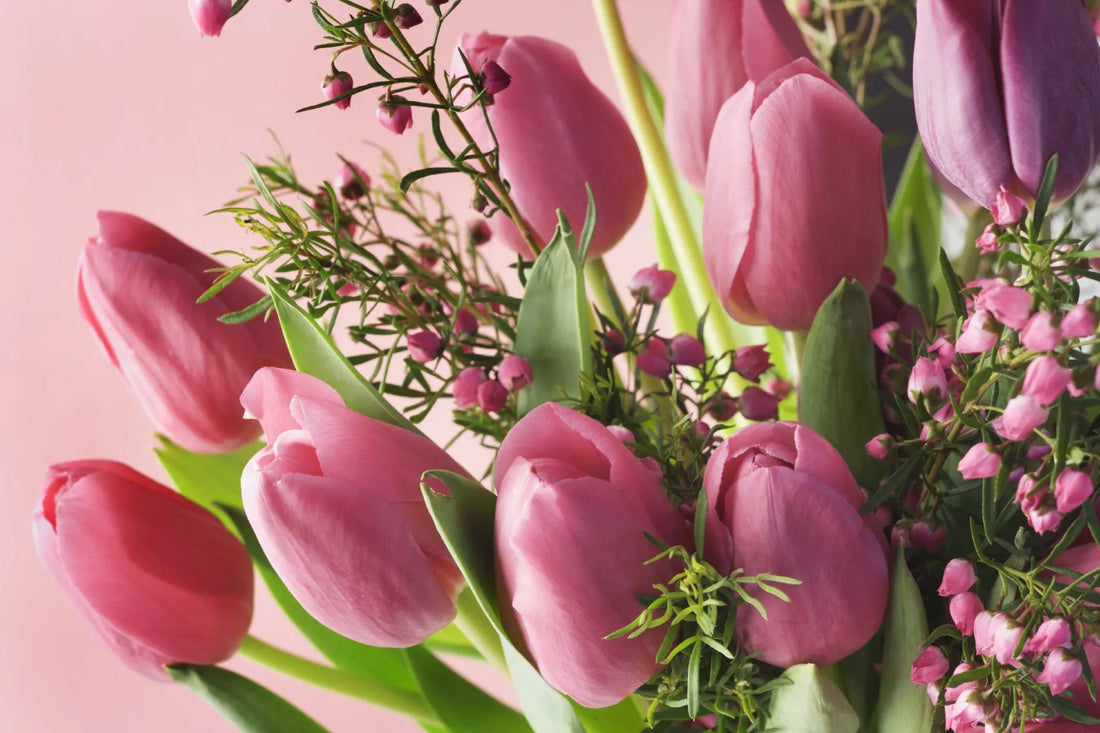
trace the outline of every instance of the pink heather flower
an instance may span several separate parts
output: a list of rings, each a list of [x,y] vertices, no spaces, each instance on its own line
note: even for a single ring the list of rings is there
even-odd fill
[[[865,450],[868,455],[878,460],[883,460],[888,456],[890,448],[893,444],[893,438],[888,434],[884,433],[876,436],[865,444]]]
[[[1063,649],[1059,648],[1052,651],[1048,656],[1042,671],[1036,680],[1049,686],[1052,695],[1058,696],[1080,678],[1082,673],[1082,664],[1078,659],[1072,656]]]
[[[1030,654],[1041,655],[1060,647],[1068,647],[1071,642],[1071,630],[1068,622],[1065,618],[1046,619],[1041,623],[1025,644],[1024,651]]]
[[[989,715],[978,689],[971,689],[959,695],[957,699],[945,709],[945,719],[946,727],[958,733],[980,733]]]
[[[612,328],[601,335],[601,345],[604,351],[612,355],[616,355],[622,353],[625,347],[625,338],[622,333]]]
[[[635,298],[643,302],[653,304],[659,303],[667,297],[676,281],[676,274],[671,271],[661,270],[654,264],[638,271],[631,279],[628,288]]]
[[[392,32],[386,23],[380,21],[376,21],[369,24],[370,26],[372,36],[381,40],[387,39],[392,36]]]
[[[410,29],[422,23],[423,21],[422,17],[416,9],[409,3],[403,3],[394,8],[394,24],[401,29]]]
[[[1038,482],[1036,478],[1033,474],[1024,474],[1018,481],[1017,489],[1015,494],[1014,501],[1019,504],[1025,509],[1030,506],[1034,506],[1046,496],[1046,488],[1039,491],[1035,491]]]
[[[691,334],[682,333],[673,338],[669,344],[669,350],[670,360],[672,364],[696,367],[701,366],[706,360],[706,354],[703,344]]]
[[[937,363],[946,370],[950,369],[953,363],[955,356],[955,346],[940,333],[929,348],[929,352]]]
[[[966,592],[976,583],[977,579],[973,565],[965,559],[958,558],[950,560],[945,567],[938,593],[942,597],[948,597]]]
[[[1006,227],[1019,223],[1024,217],[1026,210],[1026,202],[1020,197],[1008,191],[1002,185],[997,193],[993,204],[990,209],[995,223],[999,226]]]
[[[720,422],[725,422],[731,419],[738,412],[738,407],[737,403],[731,395],[724,391],[720,391],[711,397],[707,402],[705,406],[706,411],[711,417]]]
[[[1040,311],[1030,317],[1020,334],[1021,343],[1029,350],[1038,352],[1055,350],[1060,344],[1061,336],[1059,329],[1054,325],[1052,314],[1046,311]]]
[[[1036,428],[1042,425],[1046,420],[1050,410],[1043,406],[1034,398],[1027,395],[1018,395],[1010,400],[1006,406],[1003,415],[992,423],[996,432],[1007,440],[1016,441],[1023,440]]]
[[[1094,487],[1089,473],[1075,469],[1064,469],[1058,476],[1055,482],[1053,491],[1056,503],[1056,508],[1058,512],[1064,515],[1084,504],[1093,495]]]
[[[786,399],[790,394],[793,388],[790,382],[779,378],[774,378],[763,385],[764,389],[776,397],[780,400]]]
[[[920,357],[916,362],[912,370],[908,384],[908,392],[910,400],[916,405],[923,396],[929,405],[937,405],[947,397],[947,385],[946,378],[943,368],[937,363],[926,357]]]
[[[984,254],[989,254],[998,250],[1000,247],[998,236],[993,224],[989,224],[984,228],[982,232],[975,241],[976,247]]]
[[[964,322],[962,331],[954,347],[956,352],[962,354],[970,354],[986,352],[997,344],[999,334],[997,327],[989,313],[983,310],[977,311]]]
[[[495,61],[487,60],[481,70],[481,81],[482,87],[488,95],[493,96],[505,90],[511,84],[511,76]]]
[[[508,391],[498,380],[487,380],[478,386],[477,391],[477,401],[482,410],[488,413],[499,413],[507,402],[508,396]]]
[[[932,646],[921,651],[912,664],[910,679],[915,684],[926,684],[934,682],[942,678],[949,669],[949,663],[941,648]]]
[[[333,182],[336,189],[343,198],[354,200],[363,197],[371,184],[371,177],[358,164],[345,162]]]
[[[671,369],[665,342],[658,337],[653,337],[647,344],[645,350],[637,356],[636,361],[637,367],[645,374],[659,378],[665,378],[669,376]]]
[[[325,77],[322,86],[323,97],[327,100],[334,100],[351,91],[354,87],[352,76],[346,72],[337,70],[333,68],[332,73]],[[351,103],[351,96],[333,102],[333,106],[341,110],[349,108]]]
[[[411,358],[415,361],[422,363],[426,363],[438,357],[441,352],[442,342],[438,335],[430,331],[423,330],[407,335],[407,347]]]
[[[872,329],[870,336],[876,347],[884,354],[889,354],[896,342],[899,331],[899,324],[895,321],[886,321],[879,326]]]
[[[976,652],[983,656],[989,657],[993,655],[994,633],[994,628],[993,623],[994,615],[988,611],[981,611],[976,616],[973,623],[973,632]]]
[[[778,418],[778,405],[781,400],[777,397],[758,387],[750,386],[743,391],[740,397],[740,411],[747,419],[757,421],[774,420]]]
[[[1087,302],[1073,306],[1065,315],[1060,325],[1060,330],[1062,338],[1089,338],[1096,334],[1098,320]]]
[[[952,597],[949,603],[949,614],[954,624],[962,634],[969,635],[974,633],[976,617],[985,610],[982,602],[979,596],[972,592],[964,592]]]
[[[966,692],[979,689],[979,680],[973,680],[968,682],[947,686],[945,694],[945,700],[949,702],[954,702]],[[952,673],[951,678],[973,670],[973,666],[965,662],[963,662],[956,666]]]
[[[468,367],[460,372],[453,384],[453,391],[456,407],[463,409],[472,407],[478,403],[477,394],[478,387],[488,379],[483,370],[476,367]]]
[[[930,554],[936,554],[939,550],[946,539],[947,532],[946,527],[942,525],[934,529],[925,521],[915,522],[910,530],[910,536],[913,546],[923,549]]]
[[[997,661],[1002,664],[1008,664],[1016,658],[1015,652],[1023,633],[1023,628],[1005,614],[998,613],[994,615],[990,623],[993,639],[992,652]]]
[[[989,478],[997,475],[1002,465],[1002,457],[993,451],[987,443],[978,443],[971,447],[959,462],[958,469],[964,479],[972,479]]]
[[[986,310],[1004,325],[1015,330],[1023,328],[1030,315],[1032,304],[1032,296],[1026,290],[1008,285],[1001,281],[993,281],[984,287],[976,300],[975,307],[980,310]]]
[[[456,311],[453,332],[456,336],[459,335],[472,336],[478,332],[478,322],[474,314],[464,307]]]
[[[732,366],[735,372],[750,382],[758,382],[761,375],[772,366],[766,346],[762,345],[751,345],[738,348],[734,353]]]
[[[630,430],[623,426],[619,425],[607,426],[607,430],[617,439],[621,442],[625,443],[630,442],[634,442],[635,438],[634,434]]]
[[[1042,440],[1038,440],[1038,441],[1028,446],[1026,453],[1027,460],[1034,461],[1038,461],[1051,453],[1052,449],[1050,445]]]
[[[533,377],[533,370],[529,361],[518,355],[510,354],[504,357],[498,370],[498,377],[501,382],[511,392],[519,391],[532,383]]]
[[[1056,358],[1049,355],[1043,355],[1034,360],[1028,365],[1021,390],[1021,394],[1033,398],[1040,406],[1048,406],[1054,403],[1071,382],[1072,378],[1072,373],[1070,369],[1061,365]]]
[[[492,238],[492,230],[488,222],[484,219],[476,219],[467,223],[467,235],[471,243],[475,246],[479,246],[488,243]]]
[[[397,96],[389,96],[380,100],[376,115],[378,122],[386,129],[396,134],[401,135],[408,129],[412,127],[413,121],[411,107],[403,103],[403,99]]]
[[[201,35],[209,37],[218,37],[224,25],[229,19],[232,7],[232,0],[189,0],[189,7],[192,18]]]
[[[1047,532],[1057,530],[1061,523],[1062,515],[1052,508],[1043,504],[1037,503],[1030,506],[1021,506],[1029,524],[1035,532],[1041,535]]]

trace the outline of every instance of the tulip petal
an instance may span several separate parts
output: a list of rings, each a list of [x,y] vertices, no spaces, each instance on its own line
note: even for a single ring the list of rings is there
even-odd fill
[[[302,427],[291,413],[290,405],[293,397],[299,395],[343,407],[344,403],[338,392],[325,382],[306,374],[289,369],[265,367],[254,374],[240,396],[240,402],[249,416],[260,421],[267,442],[271,444],[280,433]]]
[[[797,58],[812,59],[811,54],[799,29],[782,0],[743,0],[743,45],[741,51],[742,58],[748,77],[754,81],[759,81]]]

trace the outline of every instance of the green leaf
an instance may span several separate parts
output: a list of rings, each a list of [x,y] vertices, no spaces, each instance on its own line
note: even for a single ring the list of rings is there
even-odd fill
[[[530,733],[531,729],[520,714],[495,699],[459,675],[422,648],[414,647],[406,650],[412,670],[426,698],[445,726],[454,733]]]
[[[407,192],[411,185],[417,181],[424,178],[437,175],[459,172],[455,167],[430,167],[415,170],[405,175],[400,182],[400,188],[402,192]]]
[[[885,431],[874,363],[874,346],[870,338],[872,326],[869,299],[862,287],[856,281],[842,281],[819,308],[806,341],[802,359],[802,384],[799,389],[798,412],[801,421],[827,439],[839,451],[860,485],[874,489],[883,475],[884,463],[868,455],[864,447],[868,441]]]
[[[904,547],[899,547],[893,569],[889,602],[884,631],[884,650],[879,698],[872,720],[871,730],[881,733],[927,733],[931,723],[933,707],[923,686],[910,682],[911,667],[928,632],[923,603],[918,586],[907,568],[904,557]]]
[[[219,454],[198,454],[187,451],[159,433],[157,437],[161,444],[154,451],[171,480],[182,495],[209,509],[218,509],[221,505],[242,508],[240,481],[244,467],[251,458],[264,444],[258,441],[236,451]]]
[[[786,669],[779,679],[790,683],[777,685],[773,693],[768,720],[768,733],[857,733],[860,726],[859,718],[837,685],[831,680],[815,664],[798,664]]]
[[[168,671],[173,680],[189,688],[217,710],[240,730],[249,733],[326,733],[326,729],[289,702],[262,686],[236,673],[219,667],[180,664],[167,667]]]
[[[914,142],[890,207],[888,221],[890,245],[888,249],[886,263],[897,275],[897,289],[906,300],[915,304],[925,312],[929,312],[933,302],[933,288],[940,291],[939,302],[946,303],[948,292],[935,264],[940,247],[941,195],[928,167],[918,138]]]
[[[1059,157],[1056,153],[1048,161],[1045,167],[1044,174],[1038,190],[1033,214],[1029,224],[1029,232],[1033,241],[1037,239],[1042,228],[1053,191],[1059,165]]]
[[[320,379],[334,388],[344,400],[347,407],[369,417],[398,426],[415,433],[423,435],[409,420],[385,400],[381,393],[355,368],[339,350],[328,333],[293,300],[278,284],[268,280],[266,284],[271,294],[290,353],[297,369]]]
[[[566,397],[579,397],[580,378],[591,373],[589,309],[583,274],[574,236],[567,222],[559,213],[559,223],[554,239],[539,255],[529,274],[518,316],[515,351],[530,362],[533,372],[533,382],[519,393],[519,408],[521,415],[548,401],[559,401]]]

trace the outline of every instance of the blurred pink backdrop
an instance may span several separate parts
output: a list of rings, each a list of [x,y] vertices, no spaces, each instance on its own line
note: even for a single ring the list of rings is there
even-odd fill
[[[374,169],[378,154],[363,143],[369,140],[411,153],[424,120],[402,139],[378,128],[370,94],[357,97],[348,111],[326,109],[296,116],[292,110],[318,101],[329,57],[310,49],[321,38],[304,1],[255,0],[214,39],[200,38],[190,19],[186,0],[72,2],[68,0],[0,1],[0,95],[4,132],[0,139],[0,199],[6,279],[0,293],[0,377],[6,389],[0,450],[2,559],[0,569],[0,730],[12,733],[230,731],[231,726],[184,689],[143,679],[117,661],[49,579],[32,549],[29,520],[46,466],[56,461],[93,457],[116,458],[163,479],[152,453],[151,427],[78,317],[73,297],[73,271],[80,246],[95,230],[95,210],[109,207],[137,213],[206,251],[249,248],[250,240],[227,215],[202,216],[228,199],[245,176],[241,153],[260,159],[275,150],[269,130],[292,152],[303,179],[316,181],[337,171],[336,151]],[[572,45],[596,82],[611,93],[614,86],[587,0],[466,0],[442,41],[448,55],[459,30],[543,35]],[[417,731],[410,721],[266,672],[250,662],[236,660],[229,665],[266,683],[335,731]],[[629,0],[622,3],[632,41],[659,78],[662,74],[667,3]],[[651,221],[645,213],[632,234],[608,259],[613,270],[623,274],[654,259],[648,233]],[[309,655],[309,649],[259,591],[255,635]],[[454,210],[462,212],[470,193],[455,186]],[[349,60],[344,68],[362,81],[370,70]],[[500,679],[485,673],[487,684],[501,686]]]

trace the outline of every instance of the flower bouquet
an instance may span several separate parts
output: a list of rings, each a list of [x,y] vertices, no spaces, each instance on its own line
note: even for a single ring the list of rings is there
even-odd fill
[[[311,7],[330,66],[315,115],[373,105],[376,122],[397,136],[423,129],[420,166],[403,171],[385,150],[373,171],[350,159],[321,185],[301,181],[288,156],[247,163],[248,184],[220,210],[255,235],[255,249],[218,262],[132,214],[104,212],[78,263],[78,308],[161,434],[157,453],[174,489],[109,459],[50,466],[34,518],[34,540],[45,566],[112,649],[137,672],[190,687],[244,731],[322,731],[308,713],[220,663],[239,652],[288,675],[406,714],[430,733],[627,733],[694,730],[871,733],[1100,730],[1100,523],[1095,484],[1100,471],[1100,305],[1090,295],[1100,256],[1091,249],[1090,174],[1100,155],[1100,48],[1081,0],[819,0],[675,0],[670,31],[673,87],[659,90],[628,43],[615,0],[592,0],[624,108],[604,96],[566,46],[541,37],[466,33],[452,52],[439,46],[441,28],[462,23],[462,0],[313,2]],[[308,660],[249,636],[256,577],[327,663]],[[633,226],[649,196],[657,251],[631,273],[610,273],[602,258]],[[520,705],[502,703],[447,663],[453,654],[471,657],[511,678]],[[199,31],[216,36],[248,0],[189,0]],[[456,209],[433,183],[454,172],[469,179],[469,205]],[[484,465],[458,459],[461,444],[477,445]]]

